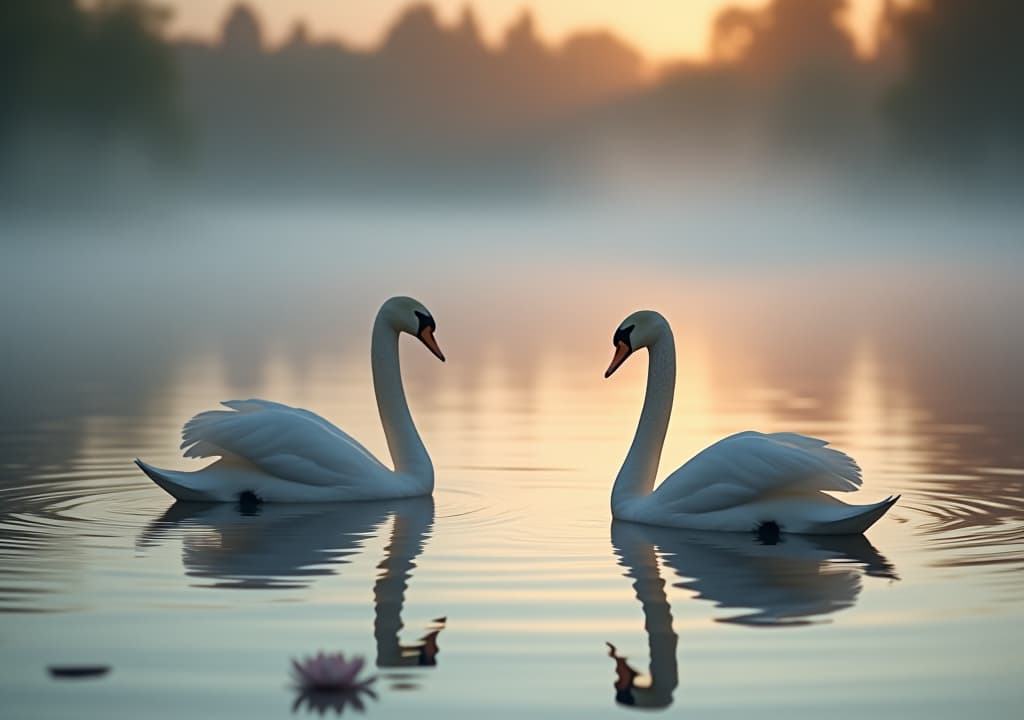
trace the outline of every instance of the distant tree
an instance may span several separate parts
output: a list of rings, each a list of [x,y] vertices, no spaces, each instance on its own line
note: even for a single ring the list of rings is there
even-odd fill
[[[747,81],[751,95],[762,98],[762,107],[767,114],[766,127],[775,129],[778,139],[789,145],[818,151],[833,148],[845,142],[846,136],[859,121],[859,108],[865,104],[862,67],[851,34],[843,22],[843,14],[847,9],[847,0],[771,0],[762,8],[727,7],[717,15],[712,26],[711,53],[715,63],[729,66]]]
[[[436,43],[443,32],[433,7],[425,2],[408,6],[398,17],[388,29],[380,51],[402,54],[408,53],[410,57],[430,50],[432,44]]]
[[[609,95],[633,89],[640,84],[645,63],[643,57],[633,48],[607,31],[594,31],[575,34],[569,37],[560,49],[559,60],[565,69],[567,84],[588,90],[595,87],[601,87],[601,94]]]
[[[715,17],[712,24],[710,45],[712,59],[717,63],[736,63],[745,59],[750,53],[758,29],[758,12],[747,8],[729,6],[720,11]]]
[[[173,146],[181,139],[183,121],[177,101],[177,77],[171,51],[161,38],[161,30],[167,14],[144,2],[132,0],[99,0],[84,6],[71,0],[35,0],[0,4],[0,86],[4,95],[0,107],[0,145],[14,141],[18,135],[54,133],[91,142],[132,135],[157,148]]]
[[[32,117],[62,110],[71,103],[74,85],[69,76],[78,69],[74,58],[84,53],[85,35],[84,22],[73,0],[39,0],[32,2],[11,2],[0,4],[0,90],[4,99],[0,104],[0,137],[8,135]]]
[[[874,62],[880,69],[890,86],[903,63],[900,39],[897,35],[896,28],[901,11],[896,0],[883,0],[882,8],[876,20],[874,31]]]
[[[226,16],[221,29],[221,46],[228,51],[239,53],[259,53],[263,48],[263,34],[260,22],[256,14],[250,7],[243,3],[235,4]]]
[[[295,21],[292,26],[287,39],[281,47],[291,49],[305,49],[310,47],[311,43],[308,28],[305,22],[301,21]]]
[[[543,56],[546,52],[544,45],[537,35],[532,14],[529,10],[524,9],[516,20],[511,23],[506,31],[504,39],[504,52],[514,57],[526,59],[531,59]]]
[[[902,144],[934,158],[961,164],[983,160],[998,161],[1008,151],[1019,153],[1024,150],[1024,40],[1024,3],[1014,0],[920,0],[893,13],[890,20],[903,66],[903,73],[887,101],[888,116]]]
[[[854,44],[847,28],[843,26],[842,15],[847,5],[846,0],[773,0],[762,9],[727,7],[716,17],[712,29],[712,56],[718,59],[742,62],[766,74],[786,74],[810,65],[845,66],[856,61]]]
[[[126,0],[102,0],[87,16],[91,35],[90,68],[91,82],[86,85],[91,90],[94,117],[97,124],[118,129],[135,129],[148,135],[153,140],[163,143],[179,141],[184,121],[177,105],[178,78],[172,55],[161,35],[163,25],[169,16],[165,12],[141,2]]]
[[[475,50],[484,50],[484,46],[478,20],[472,6],[467,5],[462,8],[459,21],[455,29],[455,35],[463,45],[473,48]]]

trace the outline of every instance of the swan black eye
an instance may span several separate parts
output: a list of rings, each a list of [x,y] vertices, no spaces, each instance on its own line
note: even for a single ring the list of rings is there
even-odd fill
[[[419,324],[417,331],[417,335],[421,335],[425,329],[429,327],[432,331],[436,331],[436,324],[434,320],[431,316],[419,311],[413,311],[418,318]]]
[[[629,350],[632,351],[632,344],[630,338],[631,333],[636,325],[630,325],[627,327],[621,328],[617,330],[613,338],[613,346],[617,346],[620,342],[626,345]]]

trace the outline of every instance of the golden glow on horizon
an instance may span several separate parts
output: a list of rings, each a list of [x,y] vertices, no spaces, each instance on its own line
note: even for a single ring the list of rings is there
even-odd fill
[[[576,30],[608,28],[656,61],[680,58],[699,59],[706,56],[711,21],[720,9],[727,6],[763,7],[769,0],[687,0],[684,4],[674,0],[647,0],[637,3],[622,3],[615,0],[560,0],[556,2],[532,0],[429,0],[445,23],[455,23],[466,5],[473,7],[485,38],[493,44],[499,41],[506,27],[526,8],[531,8],[538,33],[547,41],[555,44]],[[416,0],[381,0],[371,3],[340,3],[334,0],[245,0],[261,17],[269,43],[281,42],[296,20],[305,20],[313,37],[336,37],[356,47],[371,47],[378,42],[387,27],[401,11]],[[174,36],[215,36],[224,16],[237,0],[166,0],[174,13],[170,29]],[[848,21],[863,52],[871,52],[873,31],[883,0],[849,0]]]

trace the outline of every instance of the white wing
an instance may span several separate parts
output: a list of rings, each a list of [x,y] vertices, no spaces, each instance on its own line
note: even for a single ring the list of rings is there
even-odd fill
[[[689,513],[713,512],[769,495],[821,491],[854,491],[861,485],[860,469],[852,458],[839,451],[826,447],[827,441],[791,433],[765,434],[749,431],[730,436],[708,447],[669,476],[655,491],[654,497],[674,512]]]
[[[365,473],[388,469],[357,441],[323,418],[309,411],[259,399],[222,402],[231,409],[199,413],[186,423],[183,429],[181,447],[185,456],[197,458],[219,456],[227,460],[248,463],[268,474],[299,483],[329,486],[344,484],[347,478],[365,478]]]

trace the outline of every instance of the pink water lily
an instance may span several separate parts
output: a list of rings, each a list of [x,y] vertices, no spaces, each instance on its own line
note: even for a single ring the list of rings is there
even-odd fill
[[[359,680],[358,676],[366,663],[362,656],[354,656],[347,661],[343,653],[329,654],[320,651],[317,655],[300,660],[292,660],[292,674],[296,685],[304,690],[317,691],[347,691],[365,689],[376,680],[376,675],[363,680]]]

